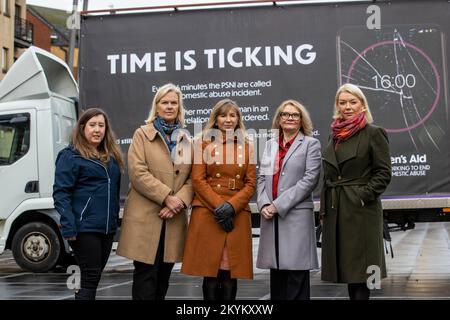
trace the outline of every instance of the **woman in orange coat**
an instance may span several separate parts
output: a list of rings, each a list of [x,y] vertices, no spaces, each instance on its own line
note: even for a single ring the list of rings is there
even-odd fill
[[[192,205],[192,213],[187,236],[181,272],[191,275],[203,276],[203,295],[205,300],[235,300],[237,288],[237,278],[246,279],[253,279],[251,220],[251,212],[248,205],[256,187],[256,161],[248,140],[238,105],[233,100],[225,99],[218,102],[213,109],[209,120],[202,133],[202,137],[196,140],[195,144],[194,163],[192,167],[192,182],[195,195]]]

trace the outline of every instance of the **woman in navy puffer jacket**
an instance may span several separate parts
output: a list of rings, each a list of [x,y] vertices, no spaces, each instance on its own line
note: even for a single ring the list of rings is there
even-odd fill
[[[53,195],[55,207],[61,216],[62,234],[64,238],[68,240],[75,253],[75,257],[81,270],[81,289],[75,293],[75,299],[86,300],[94,300],[102,272],[110,255],[114,235],[117,229],[119,209],[119,195],[121,172],[123,162],[119,147],[115,144],[115,137],[110,127],[107,115],[100,109],[92,108],[85,111],[80,118],[74,130],[71,145],[59,152],[57,159]]]

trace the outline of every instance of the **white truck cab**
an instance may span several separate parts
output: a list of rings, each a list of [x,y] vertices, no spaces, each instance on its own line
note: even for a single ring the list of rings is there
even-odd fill
[[[48,52],[31,46],[14,64],[0,84],[0,255],[7,249],[11,249],[17,264],[24,269],[35,272],[45,272],[64,262],[69,256],[69,247],[61,235],[59,225],[59,215],[54,208],[52,196],[56,155],[67,145],[77,118],[78,87],[66,63]]]

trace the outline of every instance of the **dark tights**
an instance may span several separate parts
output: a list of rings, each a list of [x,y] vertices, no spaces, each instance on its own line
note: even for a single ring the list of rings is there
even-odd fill
[[[349,283],[348,285],[348,289],[350,300],[369,300],[370,295],[370,291],[366,283]]]
[[[226,270],[219,270],[218,277],[204,277],[202,286],[203,290],[203,294],[204,300],[236,300],[237,284],[237,279],[231,278],[230,271]]]

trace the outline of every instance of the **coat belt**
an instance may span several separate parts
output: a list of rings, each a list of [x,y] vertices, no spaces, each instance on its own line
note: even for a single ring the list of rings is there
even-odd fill
[[[243,188],[245,183],[241,180],[236,179],[232,178],[214,178],[210,180],[209,179],[209,183],[212,187],[216,187],[219,185],[224,188],[231,190],[239,190]]]
[[[331,200],[332,208],[335,209],[338,207],[338,203],[337,188],[347,186],[362,186],[367,184],[369,180],[369,177],[356,178],[348,179],[343,179],[339,175],[338,180],[332,181],[328,178],[325,182],[326,189],[331,188]]]

